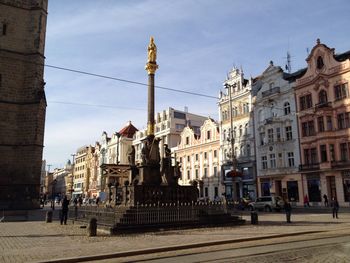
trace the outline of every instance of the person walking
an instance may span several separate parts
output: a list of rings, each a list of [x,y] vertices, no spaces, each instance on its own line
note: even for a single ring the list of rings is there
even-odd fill
[[[65,196],[62,202],[61,221],[60,219],[61,226],[64,222],[65,226],[67,223],[68,212],[69,200],[68,201],[67,196]]]
[[[308,196],[309,195],[305,195],[304,198],[304,207],[310,207]]]
[[[329,206],[328,199],[327,195],[325,193],[323,196],[324,200],[324,204],[326,208],[327,207]]]
[[[284,208],[286,215],[286,219],[287,223],[291,223],[291,213],[292,209],[291,205],[288,200],[285,200],[284,203]]]
[[[331,207],[332,205],[332,210],[333,218],[337,218],[338,220],[338,216],[339,204],[336,197],[333,197],[332,200]]]

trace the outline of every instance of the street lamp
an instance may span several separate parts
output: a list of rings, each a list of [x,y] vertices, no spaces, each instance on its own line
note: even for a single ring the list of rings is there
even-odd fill
[[[52,206],[51,204],[52,210],[55,210],[55,188],[57,181],[57,179],[54,179],[52,182]]]
[[[235,140],[233,134],[233,117],[232,110],[233,112],[232,101],[232,88],[233,88],[237,85],[235,84],[231,85],[226,82],[224,85],[228,92],[229,98],[229,103],[230,115],[229,113],[230,119],[230,130],[229,139],[231,148],[230,155],[231,160],[232,164],[232,178],[233,196],[232,194],[233,201],[236,201],[237,193],[236,185],[234,181],[233,180],[233,176],[235,175],[236,171],[236,158],[234,150],[234,146]]]
[[[121,134],[118,132],[115,133],[115,134],[117,137],[117,146],[116,159],[116,163],[118,166],[119,162],[119,146]]]

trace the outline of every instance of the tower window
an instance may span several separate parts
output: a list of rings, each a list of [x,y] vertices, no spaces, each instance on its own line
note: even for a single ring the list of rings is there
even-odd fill
[[[5,23],[3,23],[2,28],[2,35],[6,35],[7,31],[7,24]]]

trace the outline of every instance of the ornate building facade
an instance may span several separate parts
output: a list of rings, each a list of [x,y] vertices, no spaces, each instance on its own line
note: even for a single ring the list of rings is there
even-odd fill
[[[219,105],[220,123],[220,147],[222,180],[225,187],[226,198],[236,200],[242,197],[254,199],[256,196],[256,182],[255,151],[254,129],[252,99],[252,81],[245,79],[242,70],[234,68],[230,72],[227,79],[224,84],[226,88],[225,93],[220,93]],[[238,172],[231,173],[234,169]]]
[[[0,209],[32,209],[39,208],[40,184],[46,105],[43,76],[44,70],[44,55],[47,9],[47,0],[35,0],[31,1],[25,0],[18,1],[0,0],[0,109],[0,171]]]
[[[254,106],[255,138],[256,142],[257,180],[259,196],[267,196],[273,194],[287,198],[292,202],[302,204],[303,200],[303,190],[299,170],[300,158],[299,141],[294,92],[295,79],[299,73],[295,74],[284,73],[280,66],[274,66],[271,61],[269,66],[258,78],[254,85],[254,89],[256,96]]]
[[[179,184],[184,185],[189,185],[196,182],[199,189],[199,198],[212,201],[217,200],[221,200],[222,193],[224,192],[221,186],[220,171],[220,140],[219,125],[213,120],[208,118],[200,128],[200,133],[196,134],[194,130],[189,126],[185,127],[181,133],[181,139],[180,143],[175,151],[177,161],[181,164],[182,170],[182,175],[179,180]]]
[[[328,47],[317,39],[317,43],[313,48],[307,59],[307,66],[305,74],[296,80],[295,94],[297,102],[297,106],[300,138],[301,160],[300,168],[303,184],[304,191],[308,195],[310,202],[315,205],[320,205],[324,194],[331,198],[333,197],[338,199],[340,205],[346,205],[350,200],[350,101],[349,92],[350,70],[350,51],[342,54],[335,54],[334,49]]]

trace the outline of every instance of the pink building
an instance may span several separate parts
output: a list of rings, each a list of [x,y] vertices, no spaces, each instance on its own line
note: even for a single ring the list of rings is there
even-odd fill
[[[301,163],[300,168],[302,184],[304,195],[308,195],[311,205],[322,205],[324,195],[326,195],[330,201],[333,196],[337,198],[340,205],[346,205],[350,200],[350,101],[349,92],[350,70],[350,51],[340,54],[335,54],[334,49],[320,43],[319,39],[306,60],[308,65],[303,76],[296,80],[295,94],[296,98],[300,141],[300,147]]]

